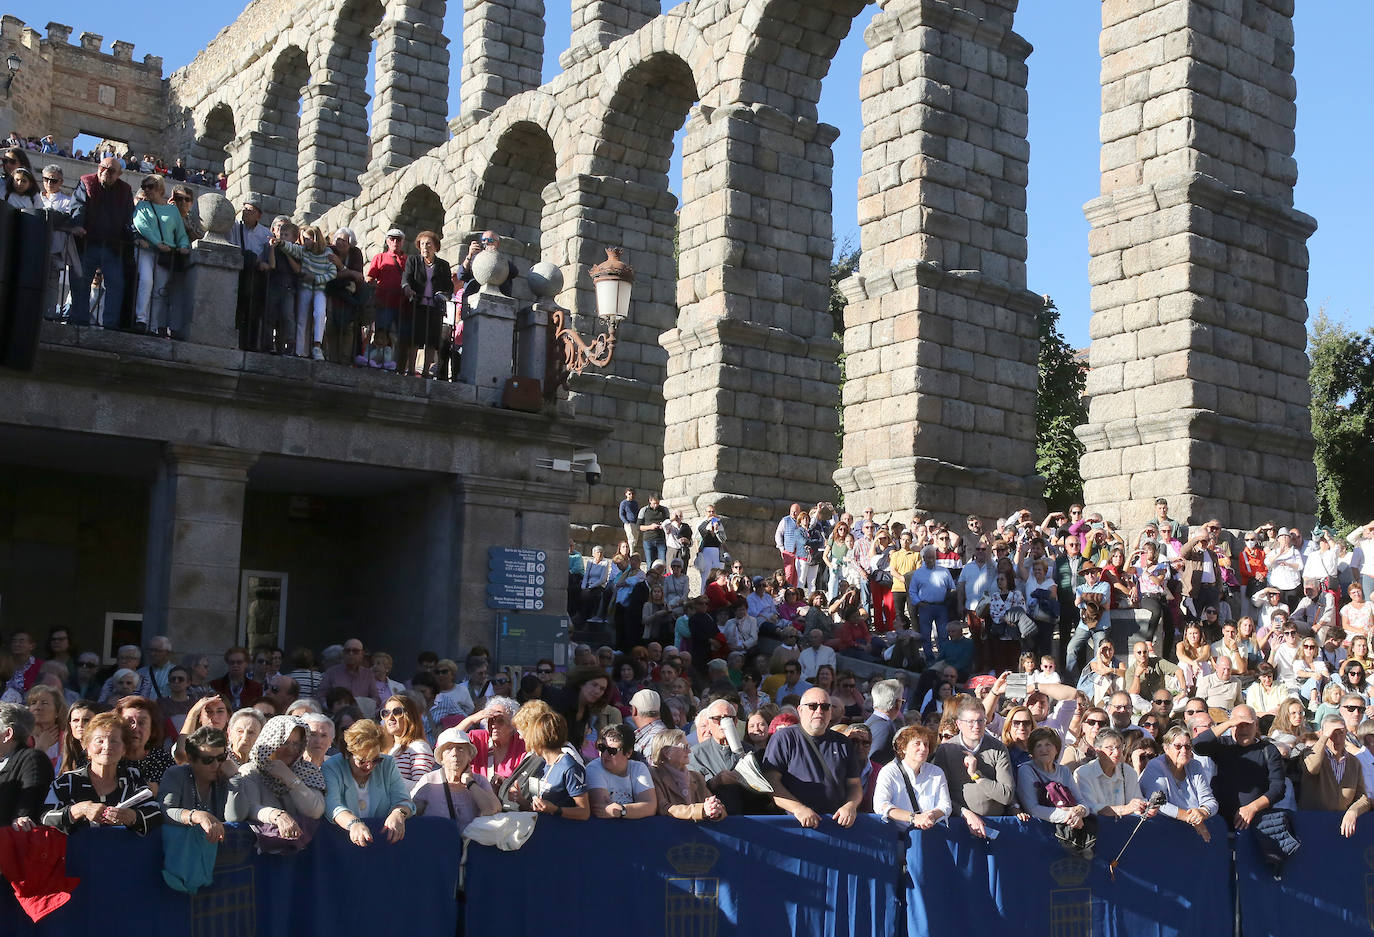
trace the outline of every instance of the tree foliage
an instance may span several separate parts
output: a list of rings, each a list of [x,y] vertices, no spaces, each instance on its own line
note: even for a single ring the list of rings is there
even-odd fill
[[[1038,367],[1038,393],[1036,411],[1036,471],[1046,479],[1045,497],[1048,504],[1061,506],[1082,499],[1084,486],[1078,465],[1085,448],[1074,432],[1074,428],[1087,422],[1087,408],[1084,396],[1086,379],[1085,370],[1058,328],[1059,312],[1053,301],[1047,298],[1037,317],[1039,340]]]
[[[1309,328],[1309,342],[1312,434],[1315,442],[1316,496],[1319,522],[1344,529],[1374,517],[1374,399],[1374,327],[1358,333],[1320,310]]]
[[[842,343],[844,331],[843,313],[848,301],[839,287],[839,283],[857,271],[862,250],[846,237],[836,248],[830,271],[830,298],[829,309],[832,320],[832,338]],[[836,435],[840,453],[838,464],[843,465],[844,410],[838,399],[836,405],[838,416]],[[837,362],[840,368],[839,391],[842,398],[845,376],[845,353],[841,350]],[[843,506],[843,491],[837,495],[836,505]]]

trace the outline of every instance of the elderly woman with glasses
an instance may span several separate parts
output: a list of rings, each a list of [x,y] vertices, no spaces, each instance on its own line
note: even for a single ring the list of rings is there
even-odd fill
[[[267,722],[253,743],[248,760],[231,780],[225,816],[231,822],[253,822],[274,827],[279,835],[286,840],[301,838],[303,824],[313,828],[325,809],[325,780],[320,770],[303,757],[307,732],[304,722],[293,716],[276,716]]]
[[[444,731],[437,740],[437,755],[441,766],[420,779],[410,791],[419,814],[438,817],[446,815],[457,824],[460,832],[477,816],[491,816],[501,811],[501,803],[487,779],[471,770],[475,749],[462,729],[452,728]]]
[[[228,760],[228,739],[222,730],[207,726],[196,730],[184,741],[189,763],[169,768],[164,774],[158,798],[166,821],[180,825],[201,827],[209,842],[221,842],[224,837],[223,821],[226,814],[230,779],[235,772]]]
[[[636,819],[654,816],[657,811],[657,797],[653,780],[647,765],[632,758],[634,750],[634,733],[625,725],[612,725],[604,731],[597,744],[600,757],[586,766],[586,782],[593,815],[605,819]]]
[[[1188,730],[1180,725],[1166,731],[1162,740],[1163,754],[1149,762],[1140,778],[1141,795],[1148,798],[1157,792],[1165,793],[1166,801],[1159,809],[1165,816],[1191,825],[1205,841],[1210,841],[1210,835],[1203,823],[1218,811],[1218,803],[1210,787],[1210,771],[1194,757],[1192,740]]]
[[[690,747],[682,730],[668,729],[655,735],[649,745],[650,774],[653,780],[657,803],[656,808],[659,815],[694,821],[723,819],[727,814],[726,808],[718,796],[711,794],[702,775],[689,767]]]
[[[351,724],[344,734],[346,751],[335,754],[326,761],[323,771],[327,785],[327,808],[330,820],[347,832],[354,845],[365,846],[373,843],[373,836],[365,820],[382,819],[388,843],[395,843],[404,838],[406,821],[417,810],[394,758],[382,752],[386,740],[382,729],[374,722],[363,720]]]

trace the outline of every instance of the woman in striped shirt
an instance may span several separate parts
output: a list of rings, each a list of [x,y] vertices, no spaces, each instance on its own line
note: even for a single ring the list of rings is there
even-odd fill
[[[387,753],[395,759],[400,775],[408,786],[439,767],[432,748],[425,739],[422,716],[418,705],[408,695],[392,694],[378,711],[382,728],[390,747]]]

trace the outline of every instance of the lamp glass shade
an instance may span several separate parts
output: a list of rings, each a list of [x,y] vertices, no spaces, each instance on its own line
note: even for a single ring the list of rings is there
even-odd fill
[[[624,280],[608,277],[604,277],[595,281],[596,305],[598,315],[612,322],[618,322],[627,318],[632,284]]]
[[[18,72],[23,62],[17,54],[11,53],[6,60],[7,69],[12,73]]]

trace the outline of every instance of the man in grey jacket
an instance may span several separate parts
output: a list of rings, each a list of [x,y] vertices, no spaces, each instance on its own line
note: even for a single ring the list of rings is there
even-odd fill
[[[945,773],[953,809],[961,815],[974,835],[985,839],[987,834],[983,818],[1018,814],[1022,811],[1017,800],[1015,780],[1008,751],[1002,743],[985,732],[986,715],[980,702],[969,700],[960,705],[956,715],[959,734],[952,740],[939,746],[931,761]]]

